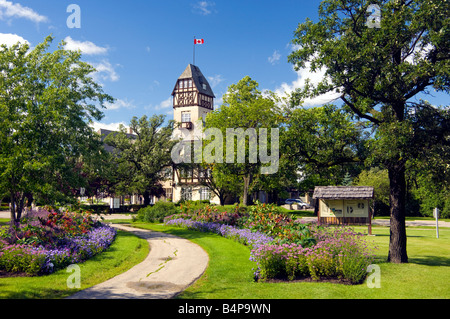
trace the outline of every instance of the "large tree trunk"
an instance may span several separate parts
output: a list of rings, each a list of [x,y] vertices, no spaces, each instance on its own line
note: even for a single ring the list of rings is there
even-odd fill
[[[406,212],[406,191],[405,168],[405,164],[400,161],[389,166],[388,170],[390,183],[390,237],[388,261],[394,263],[407,263],[408,259],[406,247],[407,243],[405,220]]]
[[[25,197],[22,193],[18,192],[19,193],[11,192],[10,195],[11,201],[10,218],[11,222],[11,226],[13,225],[17,225],[22,217],[22,213],[24,208],[24,203]]]

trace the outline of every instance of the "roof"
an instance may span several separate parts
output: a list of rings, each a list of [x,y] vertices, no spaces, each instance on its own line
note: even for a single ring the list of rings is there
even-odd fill
[[[374,197],[374,188],[369,186],[317,186],[314,191],[313,198],[326,199],[370,199]]]
[[[101,141],[104,142],[104,141],[108,135],[112,133],[114,134],[118,134],[120,132],[100,128],[97,132],[100,136],[101,137]],[[103,145],[106,151],[110,152],[111,154],[114,150],[114,147],[104,143]],[[129,138],[136,138],[136,135],[131,133],[126,133],[126,136]]]
[[[200,93],[216,98],[207,80],[197,66],[190,64],[187,67],[178,79],[188,79],[192,78],[194,82],[195,86]]]

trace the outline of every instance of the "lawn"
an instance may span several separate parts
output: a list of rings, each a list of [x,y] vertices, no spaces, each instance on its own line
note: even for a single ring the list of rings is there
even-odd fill
[[[117,236],[114,242],[107,250],[80,264],[81,289],[71,289],[67,287],[67,280],[71,273],[66,272],[65,268],[46,276],[28,277],[18,277],[0,278],[0,299],[54,299],[66,297],[78,291],[92,286],[98,284],[126,271],[143,260],[148,255],[149,247],[147,241],[129,233],[118,230]]]
[[[209,234],[169,227],[159,224],[135,223],[135,226],[169,233],[186,238],[203,247],[210,256],[209,266],[204,276],[179,296],[179,298],[198,299],[303,299],[337,298],[364,299],[407,299],[450,298],[450,229],[446,228],[440,228],[440,239],[435,239],[435,230],[431,228],[422,228],[408,227],[407,231],[408,239],[408,253],[410,261],[408,264],[391,264],[385,262],[387,256],[389,240],[389,227],[373,227],[373,234],[370,238],[375,246],[379,247],[376,263],[380,266],[381,274],[381,288],[368,288],[366,283],[353,286],[322,282],[302,282],[268,283],[254,282],[252,268],[256,265],[249,260],[250,250],[246,247],[233,241],[214,234]],[[367,232],[367,227],[356,228],[363,232]]]

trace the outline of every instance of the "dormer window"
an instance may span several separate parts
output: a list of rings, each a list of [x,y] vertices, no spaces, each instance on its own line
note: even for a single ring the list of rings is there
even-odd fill
[[[205,91],[207,89],[207,85],[204,83],[203,82],[202,86]]]

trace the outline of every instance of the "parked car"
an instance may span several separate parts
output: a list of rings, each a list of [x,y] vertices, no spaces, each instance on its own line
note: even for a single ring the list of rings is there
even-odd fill
[[[310,206],[310,205],[304,202],[300,199],[286,199],[284,204],[291,205],[295,204],[299,206],[299,208],[304,209],[309,208]]]

